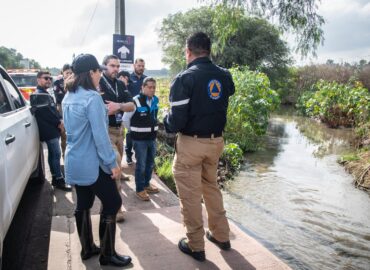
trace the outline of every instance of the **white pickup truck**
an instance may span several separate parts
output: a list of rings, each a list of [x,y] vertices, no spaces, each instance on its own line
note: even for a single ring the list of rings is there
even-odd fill
[[[44,160],[42,148],[39,138],[37,123],[31,108],[23,97],[15,84],[0,64],[0,270],[2,262],[3,241],[8,230],[26,186],[30,179],[36,183],[43,183],[45,179],[44,172]]]

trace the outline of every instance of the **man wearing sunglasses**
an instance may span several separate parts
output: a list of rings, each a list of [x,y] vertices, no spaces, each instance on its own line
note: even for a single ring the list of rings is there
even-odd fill
[[[59,140],[60,138],[60,133],[63,128],[63,123],[57,110],[55,102],[53,102],[51,106],[39,108],[36,110],[35,114],[37,121],[39,130],[40,140],[46,143],[48,148],[48,162],[52,176],[52,187],[66,191],[70,191],[72,190],[71,186],[67,185],[65,182],[61,169],[60,161],[61,157],[61,152]],[[49,94],[47,90],[51,87],[52,81],[51,74],[47,71],[39,71],[37,74],[37,86],[36,93]]]

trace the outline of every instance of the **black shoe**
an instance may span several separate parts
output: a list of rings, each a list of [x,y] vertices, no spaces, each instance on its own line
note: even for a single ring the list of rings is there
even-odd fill
[[[129,256],[115,254],[112,256],[108,256],[100,255],[99,260],[100,265],[111,265],[115,266],[122,267],[129,265],[131,262],[131,257]]]
[[[59,177],[52,180],[52,186],[55,188],[65,191],[69,192],[72,191],[72,186],[69,185],[65,183],[65,181],[63,177]]]
[[[179,249],[184,253],[193,257],[195,260],[203,262],[204,260],[205,262],[205,251],[192,251],[188,245],[187,240],[186,238],[182,238],[179,242],[178,245]]]
[[[126,156],[126,161],[128,165],[131,165],[133,162],[132,157],[128,156]]]
[[[230,241],[222,242],[219,241],[213,237],[210,231],[207,231],[206,234],[207,239],[212,242],[216,244],[217,246],[223,250],[229,250],[231,247]]]

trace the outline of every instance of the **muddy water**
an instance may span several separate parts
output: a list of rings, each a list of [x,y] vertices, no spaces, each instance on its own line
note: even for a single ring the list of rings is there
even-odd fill
[[[246,163],[237,177],[227,185],[224,195],[225,208],[229,217],[294,269],[370,269],[370,198],[368,194],[355,188],[352,183],[353,179],[337,162],[338,156],[351,150],[349,142],[353,135],[350,130],[340,129],[330,129],[314,121],[286,113],[272,116],[267,136],[264,139],[264,147],[260,151],[246,155]]]

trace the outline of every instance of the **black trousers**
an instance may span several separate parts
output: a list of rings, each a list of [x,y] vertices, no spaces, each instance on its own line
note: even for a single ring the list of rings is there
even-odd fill
[[[106,215],[116,215],[122,204],[122,200],[116,186],[115,180],[111,178],[111,175],[107,174],[99,167],[99,175],[97,180],[94,184],[87,186],[83,186],[77,185],[75,186],[77,197],[77,204],[76,209],[77,211],[88,210],[93,206],[95,195],[101,200],[102,206],[101,214]]]

